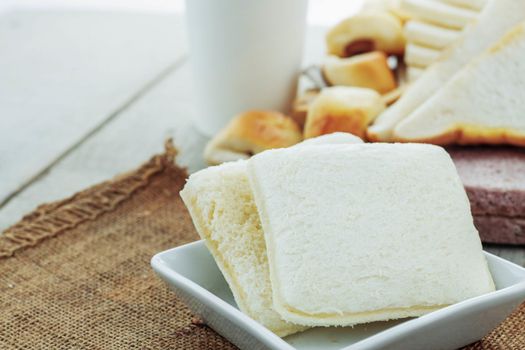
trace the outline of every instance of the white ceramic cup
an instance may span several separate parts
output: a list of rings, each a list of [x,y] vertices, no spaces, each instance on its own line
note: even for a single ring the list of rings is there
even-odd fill
[[[195,116],[195,126],[207,136],[212,136],[225,125],[232,117],[241,112],[252,109],[267,109],[287,111],[296,92],[297,79],[300,72],[304,38],[307,7],[308,0],[186,0],[186,10],[193,80]]]

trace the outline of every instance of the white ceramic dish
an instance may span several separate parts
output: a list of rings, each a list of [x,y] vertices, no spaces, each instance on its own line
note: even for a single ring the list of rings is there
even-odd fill
[[[229,288],[202,240],[159,253],[153,257],[151,263],[154,270],[187,304],[192,311],[199,316],[211,327],[242,349],[296,349],[300,350],[315,349],[367,350],[374,349],[404,350],[419,349],[455,349],[480,339],[497,325],[525,299],[525,269],[517,265],[486,252],[490,269],[497,287],[496,292],[470,299],[414,319],[372,323],[351,328],[316,328],[282,339],[238,310]]]

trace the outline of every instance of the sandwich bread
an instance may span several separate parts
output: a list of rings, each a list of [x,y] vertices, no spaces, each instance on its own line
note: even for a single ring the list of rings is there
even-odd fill
[[[525,0],[489,0],[475,22],[466,28],[464,32],[454,45],[448,50],[444,54],[437,63],[435,63],[407,89],[401,98],[387,110],[379,116],[374,124],[368,130],[367,134],[369,139],[376,141],[393,141],[392,131],[399,122],[415,110],[435,93],[459,70],[469,62],[499,40],[505,33],[525,19]]]
[[[458,143],[463,144],[511,144],[525,146],[525,59],[525,21],[514,28],[483,54],[475,59],[454,76],[435,94],[396,126],[394,130],[394,139],[411,142],[415,141],[442,144]]]
[[[274,308],[286,321],[309,326],[339,326],[422,315],[445,306],[492,291],[494,286],[482,249],[478,234],[473,225],[467,196],[450,158],[442,148],[433,145],[411,144],[359,144],[355,145],[317,145],[267,151],[248,160],[248,175],[265,235]]]
[[[229,286],[240,310],[281,337],[306,329],[304,327],[285,322],[274,310],[272,304],[272,295],[264,235],[246,173],[246,160],[235,161],[207,168],[191,175],[180,194],[189,211],[197,231],[210,251]],[[363,141],[351,134],[337,133],[304,141],[309,144],[340,143],[357,143]],[[301,147],[299,143],[293,147]]]

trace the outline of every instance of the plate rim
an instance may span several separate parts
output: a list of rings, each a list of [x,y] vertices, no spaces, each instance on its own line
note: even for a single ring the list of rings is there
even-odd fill
[[[170,278],[178,288],[196,297],[208,307],[217,307],[222,314],[227,316],[230,320],[242,328],[248,327],[252,332],[250,334],[266,345],[285,350],[295,350],[297,349],[272,332],[219,297],[192,280],[184,276],[168,266],[163,257],[177,251],[190,249],[203,245],[207,249],[206,243],[202,239],[156,253],[151,259],[151,266],[157,274]],[[498,290],[459,302],[402,323],[342,348],[339,350],[350,350],[367,346],[379,346],[385,341],[390,341],[408,334],[421,326],[426,326],[443,319],[466,308],[479,306],[495,298],[505,301],[514,298],[521,293],[525,294],[525,268],[510,261],[483,250],[485,256],[521,271],[524,275],[522,281]]]

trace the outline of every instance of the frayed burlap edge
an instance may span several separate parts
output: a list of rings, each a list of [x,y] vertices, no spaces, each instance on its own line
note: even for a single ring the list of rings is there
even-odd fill
[[[112,180],[106,181],[63,200],[39,206],[31,213],[23,217],[19,222],[5,230],[0,236],[0,259],[9,257],[19,250],[34,246],[46,239],[62,233],[86,221],[95,219],[104,213],[114,209],[139,189],[146,186],[152,176],[162,171],[167,167],[174,164],[177,151],[174,147],[171,138],[165,142],[165,154],[156,155],[136,171],[121,175]]]

